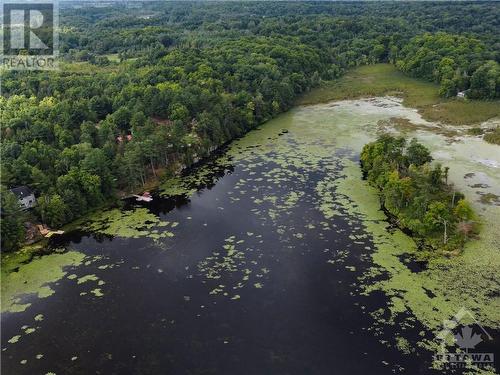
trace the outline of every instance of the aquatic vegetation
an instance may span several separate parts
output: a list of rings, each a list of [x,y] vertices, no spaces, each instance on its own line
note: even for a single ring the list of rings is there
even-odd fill
[[[100,279],[94,274],[89,274],[91,275],[86,275],[81,277],[77,279],[77,284],[81,284],[90,281],[97,281]]]
[[[480,194],[480,202],[484,204],[491,205],[500,205],[500,196],[498,196],[492,193],[482,193],[484,194]]]
[[[175,177],[167,180],[161,184],[159,188],[160,192],[160,196],[165,197],[170,197],[183,195],[190,196],[198,190],[195,188],[191,188],[186,185],[188,185],[184,178],[180,177]]]
[[[401,352],[405,354],[409,354],[413,352],[414,350],[408,340],[403,337],[399,336],[397,336],[396,339],[396,346]]]
[[[97,297],[101,297],[105,295],[103,294],[101,289],[99,288],[95,288],[97,289],[94,289],[90,291],[93,295]]]
[[[151,213],[145,208],[136,208],[132,210],[126,210],[114,209],[107,211],[96,213],[85,225],[85,229],[91,231],[113,236],[137,238],[144,237],[148,237],[156,239],[163,238],[173,237],[174,233],[166,229],[176,227],[179,223],[172,223],[167,221],[163,221],[157,216]]]
[[[500,145],[500,127],[496,127],[496,128],[489,131],[484,135],[483,139],[487,142],[494,144]]]
[[[76,251],[65,251],[61,249],[48,255],[37,256],[27,263],[21,263],[9,272],[5,272],[2,276],[2,312],[8,312],[12,313],[25,311],[34,302],[28,298],[34,296],[41,298],[49,297],[55,293],[51,284],[55,283],[65,277],[70,280],[76,280],[76,284],[81,284],[92,281],[98,283],[98,285],[104,285],[104,281],[101,280],[94,274],[85,275],[79,278],[75,273],[69,274],[67,268],[71,268],[79,266],[87,266],[96,261],[100,260],[102,256],[88,257],[81,253]],[[25,334],[29,334],[35,332],[36,328],[25,326],[23,328]],[[38,323],[44,320],[44,314],[36,314],[33,319]]]
[[[32,327],[29,327],[24,330],[25,334],[30,334],[36,331],[36,329]]]
[[[39,314],[35,316],[34,319],[34,320],[38,322],[43,321],[44,317],[43,314]]]
[[[212,186],[225,171],[231,167],[230,159],[226,156],[220,156],[200,166],[193,168],[183,175],[170,178],[164,181],[159,188],[160,196],[165,197],[184,196],[189,197],[200,189],[208,186]]]
[[[27,263],[36,256],[43,255],[46,249],[44,242],[39,242],[34,244],[25,246],[17,251],[13,252],[2,253],[1,260],[1,268],[2,278],[9,273],[16,270],[20,264]]]
[[[205,282],[213,281],[217,280],[217,285],[208,293],[212,295],[217,295],[230,296],[231,300],[241,299],[240,295],[233,292],[243,288],[254,278],[259,278],[270,271],[266,269],[257,269],[258,263],[255,256],[256,249],[248,248],[241,249],[239,245],[245,242],[241,239],[239,240],[234,236],[227,237],[223,246],[223,250],[213,252],[212,255],[207,257],[198,264],[198,270],[205,279]],[[257,288],[261,288],[263,283],[252,283]],[[224,280],[224,284],[221,284],[219,280]]]
[[[380,209],[377,190],[361,179],[361,172],[358,165],[350,161],[344,161],[344,177],[337,181],[337,192],[347,198],[343,203],[350,213],[361,218],[366,229],[371,235],[376,247],[371,256],[374,264],[369,273],[360,278],[365,293],[371,293],[375,291],[382,291],[391,299],[388,308],[392,318],[381,324],[393,324],[396,317],[404,313],[410,312],[428,329],[436,331],[440,329],[443,321],[452,316],[463,306],[475,313],[479,321],[486,326],[498,326],[500,318],[497,313],[500,308],[500,299],[490,297],[499,289],[494,281],[500,278],[500,257],[484,246],[488,243],[485,239],[472,241],[466,245],[464,253],[461,257],[431,259],[426,270],[416,273],[411,271],[400,259],[401,254],[415,253],[416,246],[413,240],[398,230],[389,232],[387,228],[388,224],[383,213]],[[379,275],[386,275],[381,281]],[[433,291],[431,296],[426,290]]]
[[[316,187],[316,192],[319,197],[319,209],[323,214],[326,219],[331,219],[336,215],[340,215],[336,201],[334,195],[335,180],[332,176],[331,178],[328,177],[320,181],[319,181]]]
[[[20,312],[25,310],[32,304],[29,302],[24,302],[24,296],[36,295],[39,298],[47,297],[55,293],[50,284],[54,283],[64,277],[67,273],[66,268],[81,264],[85,256],[77,251],[69,251],[64,253],[55,253],[34,258],[32,261],[26,264],[20,264],[17,271],[2,275],[1,296],[2,294],[2,312]]]
[[[14,336],[8,340],[8,343],[14,344],[18,342],[21,337],[21,335],[16,335]]]
[[[444,320],[455,314],[462,305],[476,314],[479,321],[486,326],[497,327],[500,323],[498,314],[494,311],[500,311],[500,298],[491,296],[498,295],[498,286],[494,280],[500,279],[500,255],[493,250],[500,247],[499,235],[484,229],[480,239],[468,242],[461,257],[430,259],[427,269],[417,273],[408,268],[401,258],[404,254],[416,255],[416,246],[413,240],[399,230],[388,230],[387,217],[381,209],[377,190],[362,179],[361,170],[356,160],[364,144],[376,138],[377,122],[394,117],[409,119],[412,124],[426,124],[413,110],[404,108],[400,102],[390,99],[369,99],[359,101],[349,101],[318,105],[295,109],[270,122],[234,143],[229,152],[243,170],[250,171],[270,164],[274,167],[263,174],[267,183],[279,185],[289,181],[297,181],[294,191],[306,190],[306,185],[301,186],[299,182],[308,180],[308,175],[316,173],[315,179],[319,179],[312,196],[307,195],[326,219],[318,224],[326,231],[332,230],[330,220],[336,215],[362,219],[362,228],[353,229],[352,240],[357,243],[368,234],[374,246],[364,246],[374,265],[369,271],[359,277],[362,293],[367,295],[381,290],[390,300],[383,313],[372,311],[375,324],[372,330],[383,332],[385,325],[392,325],[403,318],[403,324],[414,325],[415,319],[432,332],[438,330]],[[432,153],[443,150],[448,134],[435,135],[436,124],[429,124],[425,133],[415,133],[425,145],[430,145]],[[458,172],[466,160],[452,163],[449,178],[469,198],[476,192],[466,189]],[[260,209],[251,211],[260,218],[270,210],[274,211],[274,222],[279,216],[279,199],[273,207],[262,206],[263,198],[256,195],[253,199]],[[495,206],[480,209],[485,222],[491,222],[498,213]],[[404,352],[412,349],[416,343],[407,343],[402,335],[395,344]],[[238,189],[253,191],[249,181],[238,181]],[[342,253],[326,261],[335,264],[343,260]],[[432,342],[423,337],[420,344],[432,350]],[[278,233],[285,235],[289,229],[286,225],[277,228]],[[455,156],[465,145],[459,144],[460,148],[449,146]],[[260,183],[255,183],[260,193],[267,188]],[[288,129],[288,134],[277,136],[284,127]]]

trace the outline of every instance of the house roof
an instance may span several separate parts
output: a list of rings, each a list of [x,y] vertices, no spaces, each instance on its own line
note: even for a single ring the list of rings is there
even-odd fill
[[[22,199],[33,194],[29,187],[25,186],[20,186],[10,189],[10,190],[18,199]]]

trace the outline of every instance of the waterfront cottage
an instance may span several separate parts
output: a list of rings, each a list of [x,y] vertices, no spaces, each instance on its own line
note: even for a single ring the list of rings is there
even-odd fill
[[[10,189],[10,190],[17,198],[22,209],[29,209],[35,206],[36,204],[36,199],[33,193],[29,187],[25,186],[20,186]]]

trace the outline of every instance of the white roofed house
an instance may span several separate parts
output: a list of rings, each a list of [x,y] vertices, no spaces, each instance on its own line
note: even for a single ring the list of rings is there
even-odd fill
[[[36,204],[36,199],[34,195],[34,194],[29,187],[25,186],[20,186],[10,189],[10,190],[17,198],[22,209],[26,210],[31,208],[35,206]]]

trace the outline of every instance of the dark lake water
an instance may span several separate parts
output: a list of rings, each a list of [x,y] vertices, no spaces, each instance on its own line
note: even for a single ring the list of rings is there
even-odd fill
[[[22,313],[5,313],[2,317],[2,374],[268,374],[428,374],[431,354],[423,349],[406,356],[400,350],[383,344],[403,331],[410,342],[424,329],[416,322],[413,327],[394,327],[383,332],[374,328],[374,319],[368,312],[387,306],[387,298],[383,293],[361,296],[357,278],[371,265],[372,242],[359,220],[339,207],[336,215],[325,218],[317,188],[320,181],[337,178],[341,173],[337,163],[344,157],[356,161],[356,156],[338,149],[325,157],[313,169],[304,168],[311,160],[297,152],[287,167],[282,149],[262,151],[259,144],[254,144],[255,151],[245,146],[246,157],[233,160],[225,171],[217,174],[215,183],[202,189],[188,199],[161,199],[157,195],[152,203],[141,205],[162,220],[180,223],[172,230],[173,238],[114,238],[93,233],[77,232],[60,237],[55,243],[84,253],[92,261],[67,271],[80,277],[93,273],[101,283],[102,297],[88,292],[96,286],[96,281],[77,283],[65,276],[54,285],[55,294],[47,298],[34,298],[30,307]],[[13,346],[6,343],[26,325],[33,325],[33,317],[38,314],[45,316],[34,333],[25,335]],[[280,141],[295,150],[294,138],[281,132]],[[123,209],[133,209],[136,204],[130,203]]]
[[[234,172],[221,178],[213,188],[194,195],[190,202],[165,213],[152,203],[151,211],[183,224],[163,250],[150,239],[96,239],[89,235],[75,236],[68,245],[89,255],[105,255],[105,262],[97,262],[78,276],[94,274],[106,282],[103,297],[95,298],[78,295],[89,287],[85,283],[78,288],[69,280],[63,279],[55,286],[56,297],[38,300],[26,312],[4,316],[2,334],[4,342],[16,334],[27,321],[32,319],[33,309],[45,316],[40,331],[14,345],[4,353],[2,367],[4,374],[44,374],[51,371],[57,374],[122,374],[127,373],[154,374],[303,374],[360,373],[372,372],[389,373],[394,364],[406,366],[398,351],[384,346],[367,329],[371,323],[358,304],[377,303],[376,299],[371,300],[356,298],[356,276],[366,265],[364,258],[369,239],[362,244],[352,244],[350,225],[340,218],[335,219],[336,230],[308,230],[301,239],[293,236],[293,229],[281,234],[276,232],[277,227],[302,228],[304,223],[321,223],[324,219],[311,202],[314,193],[302,185],[299,189],[309,194],[291,209],[283,221],[260,218],[251,213],[255,203],[245,194],[235,205],[227,194],[241,178],[249,179],[248,173],[236,167]],[[230,236],[245,240],[240,247],[244,254],[236,271],[222,271],[220,279],[207,279],[197,265],[222,247]],[[282,184],[273,193],[278,196],[299,190],[294,180]],[[339,266],[327,262],[337,251],[350,249]],[[242,288],[233,289],[242,279],[242,267],[252,271],[250,279]],[[229,296],[208,294],[219,285],[226,285]],[[100,264],[119,264],[117,268],[100,270]],[[343,264],[356,267],[356,273],[347,269]],[[40,360],[33,359],[39,352],[45,356]],[[19,363],[24,358],[30,359],[24,366]],[[412,365],[421,366],[419,359]]]

